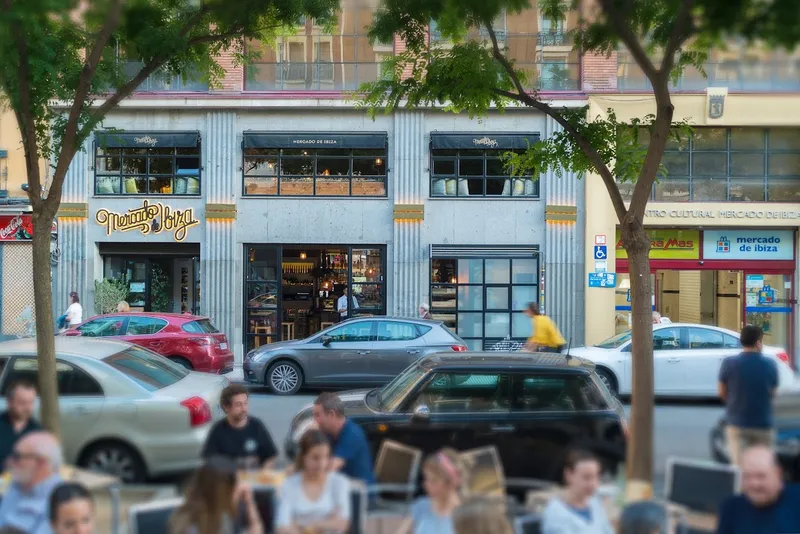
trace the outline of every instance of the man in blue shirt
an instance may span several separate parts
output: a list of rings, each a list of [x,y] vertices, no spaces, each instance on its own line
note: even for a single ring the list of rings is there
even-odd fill
[[[341,472],[351,478],[363,481],[367,485],[374,484],[374,476],[370,448],[364,431],[355,423],[345,417],[344,405],[338,395],[331,393],[323,393],[314,401],[313,412],[314,419],[319,428],[331,439],[333,456],[329,470]]]
[[[724,501],[720,509],[717,534],[787,534],[800,533],[800,486],[794,484],[784,485],[782,474],[778,461],[773,451],[765,446],[754,446],[743,452],[741,459],[742,481],[742,495],[733,496]]]
[[[763,333],[759,327],[748,325],[741,330],[740,339],[743,349],[742,354],[724,359],[719,374],[719,395],[726,405],[727,437],[731,463],[738,465],[742,451],[750,446],[759,445],[773,446],[774,440],[772,399],[778,386],[778,371],[776,362],[761,354]]]
[[[26,435],[18,441],[10,458],[12,467],[12,482],[2,499],[0,506],[0,532],[23,532],[29,534],[51,534],[48,513],[50,493],[62,481],[59,473],[62,461],[62,454],[59,442],[53,435],[46,432],[34,432]]]

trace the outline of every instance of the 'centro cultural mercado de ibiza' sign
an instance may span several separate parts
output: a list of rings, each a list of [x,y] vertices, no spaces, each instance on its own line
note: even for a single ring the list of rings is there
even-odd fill
[[[189,208],[184,210],[174,210],[160,203],[151,204],[144,199],[142,207],[131,209],[124,213],[117,213],[104,209],[98,210],[95,217],[96,222],[106,228],[106,233],[109,237],[114,231],[123,232],[138,230],[145,235],[166,232],[173,232],[175,240],[179,242],[184,241],[190,228],[201,223],[193,217],[193,209]]]

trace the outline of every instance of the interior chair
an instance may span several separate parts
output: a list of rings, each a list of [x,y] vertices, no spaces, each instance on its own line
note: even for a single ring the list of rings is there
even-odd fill
[[[375,462],[375,475],[376,483],[368,487],[370,513],[406,513],[416,492],[423,453],[420,449],[404,445],[392,440],[383,440]]]
[[[161,500],[143,504],[134,505],[129,508],[128,515],[128,530],[130,534],[169,534],[169,520],[171,516],[183,503],[183,498],[174,498],[172,499]]]

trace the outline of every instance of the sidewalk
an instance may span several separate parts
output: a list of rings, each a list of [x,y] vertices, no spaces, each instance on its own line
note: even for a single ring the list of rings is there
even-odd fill
[[[243,384],[245,383],[242,365],[237,363],[234,367],[233,371],[224,375],[230,382],[235,383],[239,383]]]

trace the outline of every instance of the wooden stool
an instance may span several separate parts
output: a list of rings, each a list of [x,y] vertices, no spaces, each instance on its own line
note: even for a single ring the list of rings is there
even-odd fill
[[[256,334],[255,343],[256,348],[260,346],[260,341],[259,334],[264,334],[268,336],[272,334],[270,326],[265,326],[261,325],[263,326],[258,326],[254,327],[254,333]]]
[[[282,328],[283,336],[282,340],[291,340],[295,339],[295,324],[292,320],[291,322],[282,322]]]

